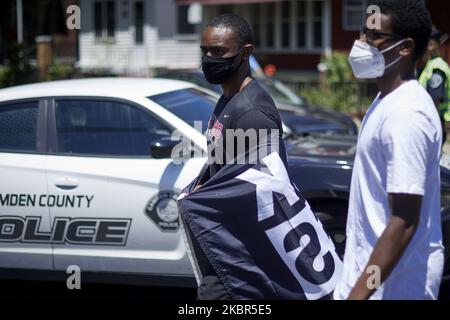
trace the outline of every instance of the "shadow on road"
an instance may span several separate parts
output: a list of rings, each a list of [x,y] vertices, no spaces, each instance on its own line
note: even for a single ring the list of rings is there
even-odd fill
[[[67,301],[74,300],[97,301],[135,301],[139,302],[152,301],[173,301],[194,302],[196,298],[196,290],[184,288],[166,287],[135,286],[105,284],[96,284],[88,283],[82,284],[81,290],[68,290],[64,282],[23,281],[19,280],[0,280],[0,300],[58,300]],[[441,289],[440,300],[450,301],[450,283],[446,282]]]
[[[0,300],[9,299],[15,300],[19,299],[34,300],[111,300],[134,301],[195,301],[196,293],[196,289],[159,287],[119,285],[83,283],[80,290],[68,290],[65,282],[52,282],[32,281],[10,280],[0,280]]]

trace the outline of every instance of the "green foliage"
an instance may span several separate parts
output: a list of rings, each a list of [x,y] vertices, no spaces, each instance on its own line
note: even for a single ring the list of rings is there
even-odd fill
[[[47,73],[45,77],[45,80],[49,81],[54,80],[61,80],[73,78],[73,77],[75,73],[75,69],[72,64],[57,63],[52,65],[48,68]]]
[[[328,83],[340,83],[350,81],[353,77],[351,68],[348,61],[348,55],[344,53],[336,51],[329,57],[322,58],[321,63],[323,63],[326,67],[325,75]]]
[[[91,70],[83,72],[82,75],[84,77],[92,78],[99,77],[116,77],[119,75],[105,68],[96,68]]]
[[[7,86],[9,75],[8,76],[9,70],[9,68],[4,66],[0,66],[0,88],[5,87]]]
[[[356,81],[353,77],[352,71],[348,61],[348,54],[340,52],[335,52],[329,57],[324,57],[321,61],[321,66],[326,70],[321,74],[320,85],[308,87],[302,90],[300,94],[306,98],[311,104],[316,105],[330,107],[337,111],[357,114],[370,105],[371,99],[364,94],[367,88],[367,83],[363,83]]]
[[[13,43],[5,46],[5,65],[0,72],[0,86],[3,87],[12,86],[26,83],[34,81],[36,76],[35,69],[30,65],[29,58],[29,48],[28,48],[21,44]]]

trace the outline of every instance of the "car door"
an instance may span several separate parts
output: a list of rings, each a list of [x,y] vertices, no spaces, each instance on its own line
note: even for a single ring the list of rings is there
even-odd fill
[[[54,127],[53,151],[48,155],[48,188],[57,198],[57,205],[51,208],[51,215],[62,231],[58,242],[53,243],[55,269],[64,269],[70,265],[78,265],[82,271],[92,271],[161,274],[166,275],[188,275],[192,272],[181,235],[175,198],[177,192],[198,172],[200,164],[175,165],[171,159],[153,159],[150,154],[150,144],[163,137],[170,137],[172,130],[170,126],[147,109],[130,102],[105,98],[56,98],[50,113]]]
[[[51,226],[46,180],[45,129],[46,125],[45,121],[46,105],[45,101],[31,100],[7,102],[0,103],[0,268],[52,269]]]

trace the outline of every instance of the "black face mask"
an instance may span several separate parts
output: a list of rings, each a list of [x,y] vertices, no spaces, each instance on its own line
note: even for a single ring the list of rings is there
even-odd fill
[[[241,55],[240,53],[235,56],[227,58],[216,58],[205,55],[202,56],[202,69],[206,79],[209,83],[217,85],[222,84],[228,81],[237,71],[240,67],[243,61],[241,57],[240,65],[235,66],[236,58]]]

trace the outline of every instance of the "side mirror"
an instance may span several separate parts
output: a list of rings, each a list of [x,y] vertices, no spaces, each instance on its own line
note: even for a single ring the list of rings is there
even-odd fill
[[[172,140],[171,137],[162,137],[151,144],[150,151],[152,158],[157,159],[162,159],[171,158],[173,148],[178,144],[180,143],[180,140]]]

